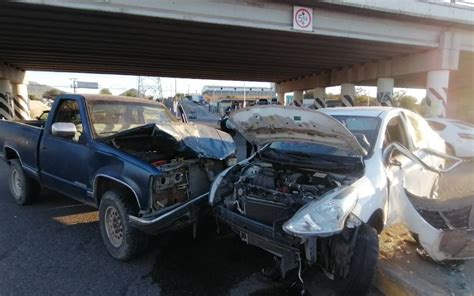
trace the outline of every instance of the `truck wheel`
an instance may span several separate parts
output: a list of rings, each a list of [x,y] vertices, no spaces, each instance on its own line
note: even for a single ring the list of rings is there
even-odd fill
[[[336,266],[336,273],[334,278],[337,291],[342,295],[365,295],[370,288],[375,274],[379,251],[379,244],[377,231],[373,228],[365,223],[358,228],[352,250],[349,250],[350,258],[348,262],[347,261],[348,266]],[[342,272],[338,271],[342,268],[348,270],[346,277],[341,277]]]
[[[39,192],[40,188],[37,182],[29,177],[25,174],[20,162],[17,158],[10,161],[9,184],[11,193],[15,200],[17,204],[24,205],[31,204],[34,200]]]
[[[137,229],[132,227],[128,223],[128,218],[129,214],[135,214],[137,209],[128,201],[126,194],[111,190],[104,193],[101,200],[99,208],[99,221],[102,238],[109,254],[113,257],[123,261],[126,261],[135,257],[145,249],[148,243],[148,237]]]

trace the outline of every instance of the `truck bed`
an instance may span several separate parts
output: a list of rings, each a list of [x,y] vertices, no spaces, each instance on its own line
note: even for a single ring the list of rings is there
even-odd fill
[[[8,153],[16,152],[20,156],[20,160],[26,172],[36,179],[38,176],[38,146],[43,130],[44,122],[35,120],[36,121],[6,121],[0,120],[0,157],[8,157]]]

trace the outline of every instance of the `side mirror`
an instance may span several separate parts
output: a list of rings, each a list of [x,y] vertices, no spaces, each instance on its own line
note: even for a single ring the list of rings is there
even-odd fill
[[[51,131],[53,136],[57,136],[63,138],[73,138],[77,132],[76,127],[74,123],[64,122],[57,122],[52,125]]]

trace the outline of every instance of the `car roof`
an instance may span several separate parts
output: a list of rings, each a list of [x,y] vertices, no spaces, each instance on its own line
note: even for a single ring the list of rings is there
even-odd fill
[[[398,110],[401,108],[376,106],[372,107],[363,107],[360,106],[356,107],[340,107],[330,108],[318,109],[321,111],[329,115],[344,116],[356,116],[377,117],[381,117],[382,114],[390,112],[391,111]]]

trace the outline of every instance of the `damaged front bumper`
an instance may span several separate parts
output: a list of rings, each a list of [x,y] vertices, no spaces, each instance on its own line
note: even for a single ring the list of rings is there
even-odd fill
[[[239,235],[242,240],[248,244],[256,246],[263,249],[280,258],[280,266],[281,278],[284,278],[287,272],[298,267],[301,262],[301,258],[302,254],[301,249],[303,242],[301,239],[287,234],[272,227],[253,220],[232,211],[219,204],[213,209],[217,218],[223,221],[230,226],[233,231]]]
[[[139,217],[129,215],[129,224],[134,227],[146,233],[153,234],[178,226],[188,225],[195,222],[189,214],[193,209],[201,206],[207,202],[209,194],[205,193],[194,198],[186,202],[177,204],[169,207],[158,213],[153,213]]]

